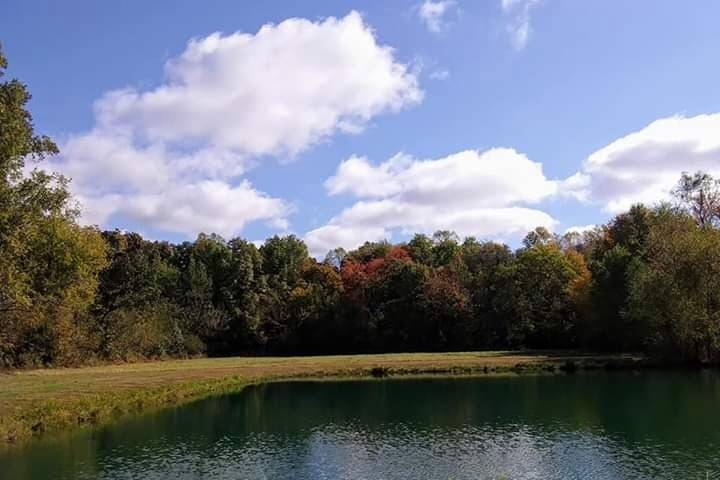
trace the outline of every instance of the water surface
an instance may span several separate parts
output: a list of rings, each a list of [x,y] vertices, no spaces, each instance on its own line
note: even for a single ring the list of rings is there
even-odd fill
[[[720,478],[720,376],[717,372],[691,372],[608,373],[506,378],[446,378],[342,382],[288,382],[252,387],[239,394],[215,398],[139,417],[109,427],[37,442],[24,449],[0,455],[0,479],[249,479],[329,479],[563,479],[697,479]]]

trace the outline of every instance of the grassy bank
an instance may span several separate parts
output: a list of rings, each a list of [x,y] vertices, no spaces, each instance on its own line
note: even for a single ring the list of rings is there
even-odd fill
[[[275,380],[304,378],[389,376],[435,374],[512,374],[573,371],[578,369],[629,368],[647,365],[645,359],[633,356],[595,356],[560,353],[479,352],[475,353],[399,354],[308,357],[225,358],[180,360],[69,369],[54,369],[23,371],[0,374],[0,447],[17,444],[48,432],[106,423],[123,416],[154,408],[180,404],[212,395],[239,390],[249,384]]]

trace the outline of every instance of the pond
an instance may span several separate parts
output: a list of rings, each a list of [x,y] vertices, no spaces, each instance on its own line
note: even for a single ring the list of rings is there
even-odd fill
[[[38,441],[22,449],[0,454],[0,479],[28,479],[294,479],[445,479],[697,479],[720,478],[720,374],[712,371],[695,372],[630,372],[483,378],[440,378],[331,382],[284,382],[251,387],[238,394],[199,401],[186,406],[148,414],[104,428]]]

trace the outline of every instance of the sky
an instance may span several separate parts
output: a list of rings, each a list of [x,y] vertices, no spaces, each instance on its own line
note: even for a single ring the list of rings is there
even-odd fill
[[[337,246],[353,248],[367,240],[404,241],[412,234],[454,229],[459,235],[514,244],[537,225],[559,233],[600,225],[637,202],[653,203],[665,200],[682,172],[703,170],[720,177],[720,2],[569,0],[272,1],[73,1],[5,0],[0,17],[0,41],[10,64],[7,74],[28,84],[36,130],[55,139],[62,153],[38,166],[71,177],[71,187],[82,208],[82,223],[136,231],[151,239],[192,240],[202,231],[259,241],[276,234],[300,236],[318,258]]]

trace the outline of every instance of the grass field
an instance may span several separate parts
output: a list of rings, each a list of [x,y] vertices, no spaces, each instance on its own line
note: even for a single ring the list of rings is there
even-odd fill
[[[478,352],[474,353],[434,353],[301,357],[243,357],[163,361],[67,369],[48,369],[0,373],[0,446],[20,443],[35,436],[58,430],[106,423],[122,416],[153,408],[179,404],[211,395],[240,390],[247,384],[284,379],[311,378],[329,378],[437,374],[500,374],[545,373],[614,367],[642,366],[644,359],[633,356],[596,356],[557,352],[549,353]]]

